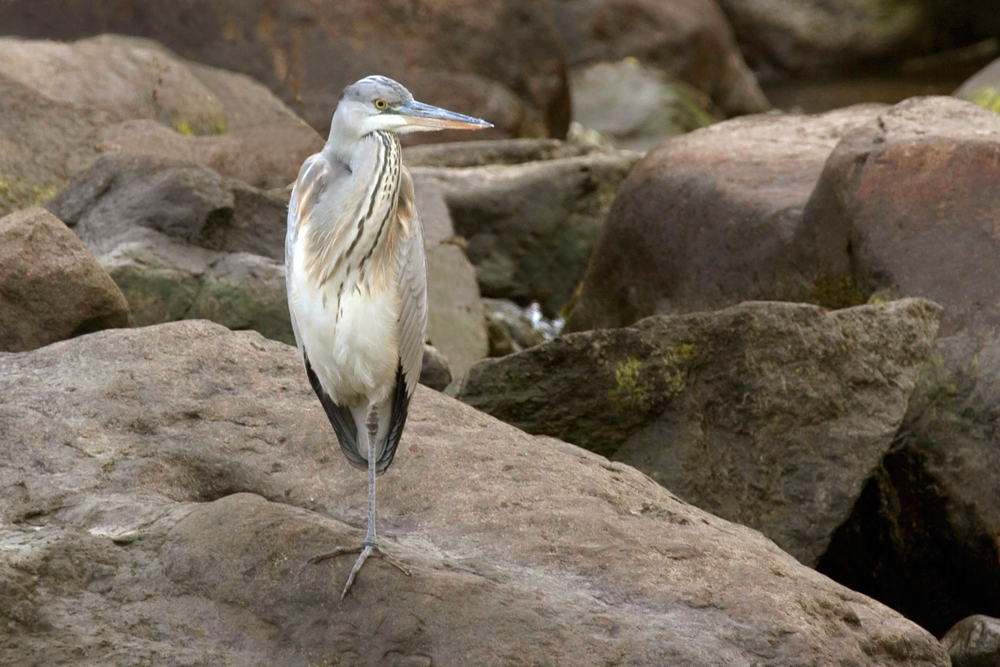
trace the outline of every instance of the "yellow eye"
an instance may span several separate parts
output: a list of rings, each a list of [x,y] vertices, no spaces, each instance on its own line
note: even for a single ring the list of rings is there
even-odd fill
[[[380,110],[384,110],[386,108],[387,104],[384,100],[380,99],[376,99],[374,103],[375,107]]]

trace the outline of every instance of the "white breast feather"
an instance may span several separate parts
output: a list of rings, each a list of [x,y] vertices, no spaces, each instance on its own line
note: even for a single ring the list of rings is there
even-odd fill
[[[310,280],[299,259],[303,253],[298,250],[292,271],[293,287],[289,295],[289,306],[294,311],[301,343],[318,378],[333,400],[339,405],[356,404],[362,396],[375,403],[385,400],[393,387],[398,363],[397,323],[399,315],[398,289],[393,288],[371,295],[364,289],[344,290],[338,299],[338,285],[333,280],[319,287]]]

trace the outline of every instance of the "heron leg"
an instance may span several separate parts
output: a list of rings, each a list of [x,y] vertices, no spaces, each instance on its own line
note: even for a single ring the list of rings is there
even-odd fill
[[[341,601],[345,598],[354,581],[356,576],[369,557],[379,558],[394,566],[409,577],[411,572],[401,562],[390,556],[377,545],[377,538],[375,526],[375,495],[376,473],[376,457],[373,444],[367,430],[367,408],[364,413],[364,420],[359,420],[359,434],[363,434],[367,447],[368,469],[368,523],[366,537],[362,545],[355,547],[339,547],[329,552],[310,558],[309,562],[314,563],[352,553],[361,553],[353,567],[341,596]]]

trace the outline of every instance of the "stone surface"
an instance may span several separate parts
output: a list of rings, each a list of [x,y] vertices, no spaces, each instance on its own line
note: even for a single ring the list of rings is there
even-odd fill
[[[705,94],[687,84],[670,80],[659,70],[643,65],[633,57],[614,63],[600,63],[574,69],[571,73],[571,85],[574,119],[584,127],[612,140],[615,146],[630,150],[647,151],[665,139],[713,124],[719,120],[711,111],[713,105]]]
[[[828,158],[842,136],[856,126],[873,121],[882,107],[865,105],[813,116],[764,115],[732,120],[664,142],[645,156],[635,167],[618,192],[587,269],[582,290],[567,319],[567,331],[628,325],[648,315],[679,313],[725,307],[746,300],[814,301],[833,307],[863,303],[867,295],[854,293],[845,277],[850,277],[849,230],[840,226],[815,229],[806,228],[802,214]]]
[[[687,501],[726,518],[757,528],[802,562],[813,566],[828,544],[831,534],[849,515],[869,475],[889,449],[937,329],[941,308],[924,300],[904,300],[880,306],[863,306],[830,313],[806,304],[750,303],[709,313],[647,318],[632,326],[566,335],[522,353],[478,363],[450,392],[469,404],[532,433],[551,435],[637,467]]]
[[[545,443],[432,391],[418,389],[395,464],[379,482],[379,529],[385,548],[413,568],[409,578],[379,560],[367,564],[344,603],[338,600],[352,557],[311,565],[306,559],[335,545],[361,543],[366,512],[365,478],[342,458],[294,349],[247,332],[235,333],[202,321],[102,332],[25,354],[0,356],[0,577],[5,603],[0,610],[0,663],[117,667],[137,664],[306,667],[327,664],[443,665],[543,664],[592,665],[756,665],[849,664],[902,667],[946,667],[948,657],[932,636],[889,610],[800,565],[762,536],[688,506],[635,470],[568,446]]]
[[[547,315],[552,316],[570,300],[579,283],[617,188],[640,156],[632,151],[531,162],[517,165],[497,165],[462,169],[422,168],[413,171],[435,178],[440,182],[457,234],[467,240],[466,251],[475,268],[483,296],[511,299],[526,304],[537,300]]]
[[[449,373],[462,374],[474,362],[488,355],[487,333],[475,271],[461,247],[456,244],[455,232],[449,210],[439,183],[436,179],[414,173],[415,202],[423,227],[427,266],[428,294],[428,313],[427,338],[443,357]]]
[[[565,136],[570,114],[565,62],[559,37],[552,24],[548,4],[534,1],[426,0],[408,7],[362,0],[317,3],[310,0],[214,0],[192,4],[170,0],[133,0],[127,8],[82,0],[9,0],[0,5],[0,32],[34,38],[71,39],[103,33],[115,33],[154,38],[187,59],[250,75],[269,87],[324,136],[341,92],[346,85],[375,72],[397,79],[411,90],[419,100],[491,120],[497,127],[493,136]],[[450,140],[470,138],[468,133],[454,131]]]
[[[446,359],[437,349],[432,346],[424,344],[424,349],[420,379],[421,384],[437,391],[443,391],[452,381],[452,375]]]
[[[556,24],[565,41],[570,65],[574,67],[605,61],[614,62],[626,57],[634,57],[661,70],[668,76],[690,84],[710,97],[726,115],[735,115],[765,111],[770,107],[736,46],[731,27],[714,0],[554,0]]]
[[[248,252],[283,261],[287,200],[262,192],[235,179],[224,177],[204,166],[156,157],[110,154],[100,157],[91,168],[75,177],[67,187],[48,203],[48,208],[74,230],[96,255],[103,255],[121,243],[145,236],[152,232],[215,252]]]
[[[0,351],[16,352],[33,349],[72,337],[108,328],[134,326],[125,297],[83,244],[63,223],[42,208],[31,208],[0,218]]]
[[[940,636],[959,620],[971,614],[1000,615],[1000,490],[996,481],[1000,475],[1000,342],[994,332],[964,332],[937,340],[931,358],[923,370],[894,446],[868,483],[849,520],[838,530],[817,568],[842,583],[879,599]]]
[[[428,306],[427,340],[443,354],[453,375],[460,376],[475,362],[488,356],[489,347],[485,321],[475,271],[462,249],[455,244],[442,243],[426,249]]]
[[[0,216],[43,203],[54,195],[76,172],[87,167],[98,154],[96,147],[98,129],[106,117],[100,110],[84,115],[71,105],[52,101],[35,91],[0,74]]]
[[[770,67],[802,74],[819,70],[845,70],[873,60],[904,56],[916,52],[926,26],[926,0],[895,0],[891,2],[844,0],[717,0],[732,23],[738,40],[748,60],[756,67]]]
[[[547,338],[544,332],[535,328],[526,310],[509,300],[484,298],[482,301],[487,324],[491,357],[502,356],[523,350],[545,342]]]
[[[98,148],[101,152],[121,152],[136,155],[148,155],[204,165],[224,176],[233,177],[260,189],[270,189],[283,187],[295,181],[300,167],[306,158],[322,149],[324,141],[312,128],[304,124],[283,122],[238,129],[221,135],[203,136],[186,136],[151,120],[134,120],[113,125],[100,130]]]
[[[554,139],[508,139],[504,140],[488,140],[433,144],[407,147],[403,150],[404,162],[408,167],[472,167],[492,165],[511,165],[537,161],[577,157],[599,153],[609,153],[596,147]]]
[[[979,615],[974,615],[964,619],[950,629],[942,639],[942,644],[949,653],[953,667],[1000,667],[1000,619]]]
[[[800,76],[821,72],[828,73],[887,71],[912,57],[927,54],[932,58],[941,53],[976,44],[1000,34],[1000,16],[991,0],[820,0],[718,0],[731,22],[744,56],[755,70],[776,70]]]
[[[946,96],[909,99],[880,113],[878,117],[847,134],[830,157],[803,216],[805,226],[832,235],[850,234],[852,267],[856,284],[866,293],[888,290],[902,296],[924,296],[944,306],[943,336],[967,327],[1000,325],[1000,239],[995,232],[1000,193],[994,185],[1000,177],[1000,117],[975,105]]]
[[[49,202],[48,207],[80,237],[125,294],[137,323],[142,326],[181,319],[205,318],[235,329],[254,329],[267,336],[288,343],[294,342],[286,304],[283,258],[287,198],[263,192],[199,165],[156,157],[110,154],[100,157],[91,168],[75,177],[67,188]]]
[[[68,44],[0,38],[0,215],[47,201],[77,173],[88,168],[101,151],[126,151],[198,162],[259,187],[281,187],[293,180],[301,161],[322,144],[320,138],[266,88],[246,77],[187,62],[151,41],[106,36]],[[184,134],[226,132],[233,133],[191,138]]]
[[[246,76],[187,62],[153,41],[112,35],[104,35],[71,43],[0,38],[0,73],[55,102],[75,105],[83,109],[99,109],[116,121],[151,119],[186,134],[219,134],[231,129],[281,122],[295,122],[296,116],[283,102],[261,84]]]

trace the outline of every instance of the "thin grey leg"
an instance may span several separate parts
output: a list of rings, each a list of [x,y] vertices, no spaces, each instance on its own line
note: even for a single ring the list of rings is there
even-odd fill
[[[345,598],[354,581],[356,576],[369,557],[380,558],[410,576],[410,572],[402,563],[386,554],[377,544],[377,538],[375,526],[375,496],[376,474],[376,460],[374,445],[367,431],[367,408],[364,412],[364,420],[355,418],[359,425],[359,436],[363,436],[367,446],[368,472],[368,523],[366,537],[362,546],[358,547],[341,547],[327,553],[311,558],[308,562],[313,563],[347,554],[361,552],[352,569],[341,596],[342,601]]]

